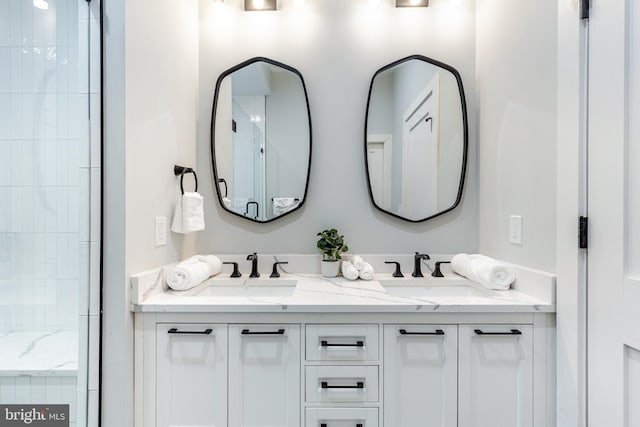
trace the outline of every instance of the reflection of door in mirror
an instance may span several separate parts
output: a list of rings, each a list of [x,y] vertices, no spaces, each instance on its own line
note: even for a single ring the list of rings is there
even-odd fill
[[[235,185],[235,191],[233,195],[233,208],[237,211],[243,212],[247,216],[254,219],[263,219],[265,209],[259,209],[265,206],[264,176],[265,146],[265,95],[254,95],[250,96],[233,96],[233,181]]]
[[[392,135],[367,135],[367,151],[369,172],[372,195],[377,204],[386,209],[389,209],[391,205],[391,187],[392,147]]]
[[[403,171],[402,178],[402,197],[399,211],[402,215],[412,218],[418,218],[426,213],[432,215],[438,211],[438,175],[439,127],[439,72],[437,72],[424,89],[411,102],[402,117],[403,121],[402,138]]]

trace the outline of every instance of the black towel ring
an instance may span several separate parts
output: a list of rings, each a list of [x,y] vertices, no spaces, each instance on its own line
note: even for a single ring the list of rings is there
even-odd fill
[[[180,184],[181,194],[185,195],[184,194],[183,182],[184,176],[185,174],[192,173],[194,177],[195,183],[195,190],[193,191],[197,192],[198,186],[198,182],[196,173],[192,168],[176,165],[174,165],[174,173],[176,176],[180,176]]]

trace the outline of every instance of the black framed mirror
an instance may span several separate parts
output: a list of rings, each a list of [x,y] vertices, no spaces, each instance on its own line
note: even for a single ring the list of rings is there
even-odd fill
[[[453,210],[461,201],[466,170],[468,145],[468,132],[466,104],[462,81],[459,73],[451,66],[420,55],[414,55],[396,61],[381,68],[372,77],[368,98],[365,122],[365,166],[370,197],[376,208],[392,216],[413,222],[422,222]]]
[[[223,209],[233,214],[255,222],[269,222],[300,209],[304,203],[308,187],[312,147],[310,111],[306,87],[301,73],[292,67],[267,58],[255,57],[222,72],[216,83],[211,122],[211,148],[213,171],[219,203]]]

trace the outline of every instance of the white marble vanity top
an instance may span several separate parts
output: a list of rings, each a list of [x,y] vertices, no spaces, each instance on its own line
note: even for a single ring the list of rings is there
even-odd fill
[[[263,312],[320,313],[394,312],[398,313],[417,312],[431,313],[446,312],[484,313],[493,312],[555,312],[555,276],[527,269],[518,272],[519,278],[514,288],[507,291],[493,291],[450,272],[443,278],[426,277],[422,279],[411,278],[395,279],[389,274],[376,274],[371,281],[349,281],[343,278],[325,278],[315,274],[283,274],[279,279],[270,279],[266,273],[257,279],[250,279],[247,275],[232,280],[228,274],[222,273],[187,291],[174,291],[165,288],[163,268],[132,276],[132,312]]]

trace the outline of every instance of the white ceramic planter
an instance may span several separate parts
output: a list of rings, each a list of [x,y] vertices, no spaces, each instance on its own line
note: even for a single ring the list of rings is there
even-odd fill
[[[341,261],[339,260],[334,261],[326,260],[321,260],[321,272],[323,277],[337,277],[339,274]]]

